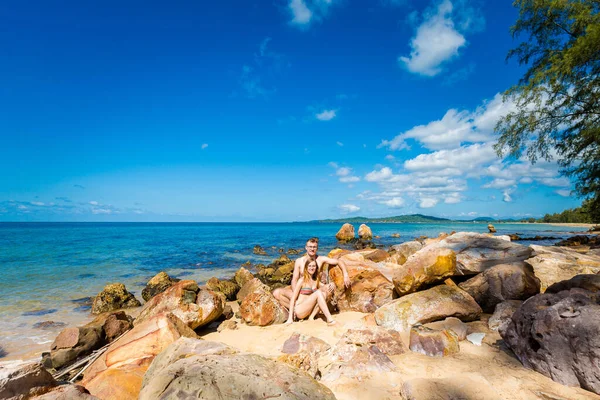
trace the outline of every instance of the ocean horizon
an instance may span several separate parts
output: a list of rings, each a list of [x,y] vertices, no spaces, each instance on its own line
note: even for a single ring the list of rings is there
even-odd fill
[[[4,353],[0,352],[0,361],[30,358],[48,350],[57,333],[69,325],[80,325],[94,318],[90,313],[89,299],[97,294],[108,283],[121,282],[141,301],[141,291],[152,276],[161,271],[178,278],[195,280],[202,284],[212,277],[228,278],[245,263],[268,264],[288,250],[295,249],[302,252],[306,239],[317,236],[320,240],[320,254],[326,254],[338,245],[335,235],[342,224],[332,223],[290,222],[284,223],[226,222],[0,222],[0,262],[3,278],[0,282],[0,318],[2,322],[0,346]],[[379,223],[369,224],[374,234],[381,237],[374,241],[385,248],[422,236],[435,237],[442,232],[460,231],[487,232],[487,223]],[[569,227],[540,224],[517,224],[503,223],[496,225],[497,235],[518,233],[525,237],[546,236],[553,239],[521,242],[525,245],[534,244],[550,245],[570,235],[574,231],[583,232],[585,228]],[[267,256],[253,254],[254,245],[260,245],[267,251]],[[35,324],[48,321],[59,323],[44,329]],[[393,233],[399,233],[401,238],[392,238]]]

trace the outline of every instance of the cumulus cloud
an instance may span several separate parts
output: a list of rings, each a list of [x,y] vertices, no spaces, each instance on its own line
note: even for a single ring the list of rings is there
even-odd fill
[[[554,192],[556,193],[563,197],[570,197],[571,195],[571,190],[561,189],[557,190]]]
[[[513,200],[511,195],[513,191],[513,190],[508,189],[503,191],[503,201],[506,202],[512,202]]]
[[[391,208],[400,208],[404,206],[405,202],[403,198],[399,197],[394,197],[390,199],[382,201],[381,204],[383,204]]]
[[[416,34],[412,39],[410,44],[411,48],[411,52],[409,57],[401,56],[398,61],[403,65],[411,72],[427,76],[434,76],[438,74],[442,71],[442,64],[450,60],[458,55],[459,49],[466,45],[466,39],[455,27],[452,17],[453,4],[448,0],[446,0],[439,4],[435,13],[427,15],[424,21],[417,29]]]
[[[437,198],[427,197],[423,197],[425,198],[421,198],[419,205],[420,208],[431,208],[436,206],[439,201]]]
[[[354,176],[353,173],[352,168],[346,167],[339,167],[339,165],[338,164],[334,162],[330,162],[328,165],[336,169],[335,175],[338,177],[340,182],[345,183],[352,183],[360,181],[360,179],[358,176]]]
[[[288,7],[291,17],[291,24],[300,28],[307,28],[313,22],[322,20],[328,13],[330,8],[334,2],[334,0],[290,0]]]
[[[343,204],[339,206],[339,208],[340,210],[345,213],[354,213],[360,210],[360,207],[357,206],[352,204]]]
[[[318,120],[323,121],[329,121],[336,117],[336,110],[324,110],[321,112],[316,114],[315,116]]]

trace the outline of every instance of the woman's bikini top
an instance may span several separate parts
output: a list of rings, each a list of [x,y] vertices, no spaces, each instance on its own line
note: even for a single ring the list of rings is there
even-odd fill
[[[313,293],[315,290],[311,287],[302,287],[300,290],[299,294],[305,295],[309,295]]]

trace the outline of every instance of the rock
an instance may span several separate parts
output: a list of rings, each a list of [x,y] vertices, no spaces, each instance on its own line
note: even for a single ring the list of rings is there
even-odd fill
[[[545,292],[546,289],[553,284],[561,281],[568,280],[577,275],[586,274],[598,274],[600,271],[600,257],[598,256],[581,254],[575,251],[562,247],[543,246],[531,245],[530,248],[535,252],[533,256],[525,261],[532,266],[536,277],[540,279],[541,283],[541,292]]]
[[[251,325],[265,326],[275,324],[284,323],[288,317],[288,312],[277,300],[271,293],[269,288],[263,285],[258,287],[244,298],[240,305],[239,311],[242,319],[246,324]]]
[[[236,321],[234,320],[225,320],[218,326],[217,331],[220,332],[227,329],[234,330],[236,330],[238,325]]]
[[[302,352],[315,353],[323,353],[329,350],[332,347],[324,341],[318,338],[312,336],[296,333],[294,333],[291,337],[287,339],[284,343],[281,351],[286,354],[294,354]]]
[[[445,285],[440,285],[427,290],[407,295],[393,301],[379,308],[375,313],[375,318],[378,325],[401,332],[409,332],[412,326],[418,323],[425,323],[452,317],[456,317],[464,321],[475,320],[483,311],[470,295],[457,287]]]
[[[416,352],[433,357],[442,357],[457,353],[460,351],[459,340],[458,336],[451,330],[436,330],[428,328],[422,325],[416,325],[411,328],[410,335],[410,350]]]
[[[103,329],[107,342],[109,343],[113,341],[124,333],[133,328],[133,324],[129,317],[123,312],[117,312],[108,316],[108,317],[103,325]]]
[[[277,267],[288,264],[292,262],[288,256],[284,254],[283,253],[280,257],[273,261],[274,262],[270,265],[269,266],[273,267]]]
[[[367,348],[371,346],[375,346],[384,354],[390,356],[403,354],[408,350],[398,331],[390,330],[377,326],[361,329],[349,329],[340,339],[335,346],[335,352],[339,360],[348,361],[352,359],[354,354],[359,347]]]
[[[166,272],[162,271],[149,280],[146,286],[142,291],[142,297],[146,302],[156,295],[163,292],[174,284],[180,280],[176,278],[171,278]]]
[[[393,278],[393,282],[397,293],[401,296],[417,291],[423,285],[439,282],[457,273],[456,265],[457,267],[456,254],[452,250],[444,248],[432,247],[427,247],[410,256],[402,266],[394,271]]]
[[[510,242],[483,234],[468,232],[458,232],[436,243],[431,244],[430,246],[451,249],[456,253],[457,273],[463,275],[471,275],[479,273],[495,265],[502,264],[510,264],[523,261],[531,257],[532,249],[526,246]]]
[[[487,227],[490,233],[496,233],[496,230],[493,224],[489,223]]]
[[[368,313],[373,312],[378,308],[392,301],[395,297],[393,284],[379,271],[366,265],[347,265],[346,266],[351,283],[350,288],[345,288],[344,284],[343,275],[339,268],[330,269],[330,275],[331,281],[335,283],[336,287],[334,294],[339,311],[356,311]]]
[[[66,326],[66,323],[62,322],[48,321],[41,321],[43,322],[38,322],[34,324],[33,323],[33,328],[38,329],[47,330],[51,330],[57,328]]]
[[[495,309],[493,314],[488,321],[488,325],[489,329],[494,331],[503,330],[507,328],[508,324],[510,324],[512,316],[516,310],[520,307],[523,301],[517,300],[508,300],[503,302],[496,305]]]
[[[579,288],[587,290],[592,292],[596,292],[600,291],[600,275],[594,274],[584,274],[580,275],[577,275],[572,278],[571,279],[555,283],[550,286],[546,289],[546,293],[556,293],[560,292],[564,290],[569,290],[573,288]]]
[[[367,252],[364,256],[364,259],[367,260],[375,262],[381,262],[386,260],[390,257],[389,253],[384,250],[380,249],[378,249],[371,251]]]
[[[103,290],[94,298],[92,306],[92,314],[99,314],[105,312],[126,308],[137,307],[141,306],[141,304],[131,293],[127,291],[125,286],[121,283],[107,284]]]
[[[241,289],[246,283],[254,278],[253,274],[243,267],[242,267],[235,273],[234,278],[234,280]]]
[[[321,374],[318,363],[318,357],[315,353],[301,352],[300,353],[290,354],[284,354],[277,357],[277,361],[287,364],[295,368],[306,372],[311,378],[319,380]]]
[[[145,376],[139,400],[152,400],[160,398],[181,398],[234,400],[241,399],[265,399],[269,398],[286,399],[336,399],[332,392],[305,373],[284,363],[271,360],[255,354],[241,354],[219,343],[198,340],[203,343],[199,348],[180,350],[177,343],[167,349],[155,360]]]
[[[287,252],[288,255],[296,255],[300,254],[300,251],[295,249],[288,249]]]
[[[166,313],[149,318],[138,324],[130,331],[110,345],[106,352],[93,362],[85,372],[82,383],[91,394],[102,399],[111,398],[122,400],[137,399],[141,387],[144,374],[155,357],[164,350],[167,346],[183,336],[197,338],[196,334],[182,321],[171,313]]]
[[[508,235],[496,235],[498,236],[494,236],[497,238],[505,241],[510,241],[508,242],[512,241],[510,236]]]
[[[355,235],[354,226],[348,223],[345,223],[336,234],[336,239],[341,242],[348,242],[354,239],[355,239]]]
[[[236,295],[240,288],[236,282],[227,280],[222,281],[216,278],[217,277],[213,277],[206,282],[206,288],[210,290],[215,292],[219,292],[223,293],[226,297],[228,301],[235,300]]]
[[[223,311],[225,300],[215,292],[204,289],[200,289],[195,281],[188,280],[184,280],[175,284],[163,292],[150,299],[144,306],[139,315],[134,322],[135,326],[157,315],[169,312],[172,313],[192,329],[206,325],[215,320],[220,316]]]
[[[50,368],[59,369],[70,364],[78,358],[91,354],[93,350],[100,348],[104,343],[102,336],[102,332],[101,328],[85,326],[83,327],[69,327],[60,332],[52,344],[50,353],[44,357],[43,362],[45,367]]]
[[[366,224],[362,224],[359,226],[358,233],[358,237],[365,240],[371,240],[373,239],[373,235],[371,229]]]
[[[71,384],[66,384],[55,387],[47,393],[41,396],[35,397],[35,400],[99,400],[98,398],[90,394],[83,386]]]
[[[264,284],[257,278],[253,278],[246,283],[238,292],[236,297],[239,304],[241,304],[245,297],[249,294],[260,288],[264,289],[268,291],[269,287]]]
[[[478,333],[472,333],[468,335],[466,339],[473,344],[477,346],[481,346],[484,338],[487,334],[480,332],[476,332]]]
[[[453,332],[457,336],[459,341],[465,340],[467,335],[468,327],[467,325],[457,318],[453,317],[449,317],[442,321],[438,321],[425,324],[423,326],[430,329],[439,330],[448,330]]]
[[[402,236],[398,233],[394,233],[390,235],[392,236],[390,237],[395,238],[399,238]]]
[[[290,284],[293,276],[293,272],[295,263],[286,256],[284,254],[267,267],[259,270],[259,276],[262,281],[273,287],[277,287],[286,286]]]
[[[30,363],[30,364],[11,366],[0,366],[0,399],[15,400],[27,399],[33,396],[41,395],[49,391],[57,384],[51,374],[47,371],[38,363]]]
[[[600,395],[600,376],[598,365],[600,358],[600,294],[576,288],[555,293],[539,294],[527,300],[514,314],[508,328],[500,330],[501,336],[525,367],[532,369],[563,385],[581,387]]]
[[[591,245],[589,244],[595,245],[597,242],[597,236],[592,236],[592,237],[584,235],[576,235],[560,241],[555,244],[555,246],[577,247],[584,245]]]
[[[497,304],[507,300],[524,300],[540,292],[540,281],[533,273],[533,269],[524,263],[516,263],[514,264],[503,264],[497,265],[486,270],[480,274],[464,282],[459,284],[459,287],[471,295],[486,313],[492,313]]]
[[[265,250],[259,245],[255,245],[253,249],[253,253],[257,255],[262,255],[266,256],[267,254]]]
[[[409,241],[401,244],[393,245],[391,248],[390,252],[395,252],[385,261],[400,265],[404,264],[408,258],[415,253],[423,248],[423,244],[418,241]]]

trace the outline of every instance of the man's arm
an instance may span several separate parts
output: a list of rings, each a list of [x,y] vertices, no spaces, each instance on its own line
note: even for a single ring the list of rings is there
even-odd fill
[[[291,284],[292,292],[295,288],[302,271],[300,271],[302,267],[302,264],[301,259],[303,258],[298,258],[295,262],[292,279]]]
[[[333,266],[337,265],[341,270],[343,274],[344,281],[344,285],[347,289],[351,286],[351,282],[349,276],[345,263],[346,262],[342,259],[337,259],[326,257],[319,257],[319,259],[323,259],[323,263],[324,262],[332,266]]]

